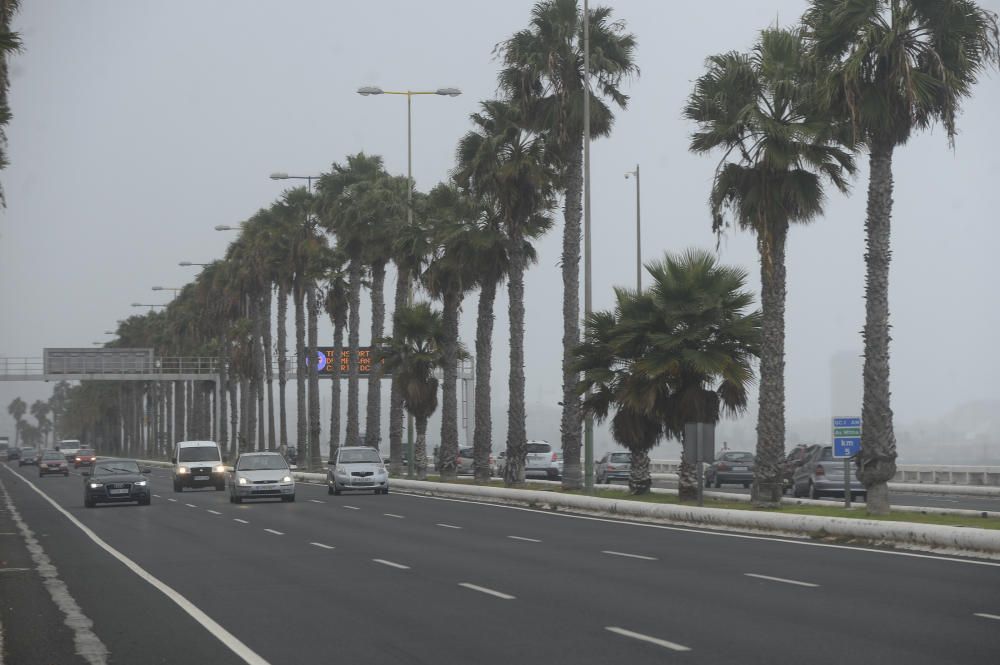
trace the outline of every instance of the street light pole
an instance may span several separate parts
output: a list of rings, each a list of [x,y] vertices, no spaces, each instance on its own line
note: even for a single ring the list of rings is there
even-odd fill
[[[456,97],[462,93],[458,88],[440,88],[434,91],[387,91],[375,86],[366,86],[358,89],[358,93],[364,96],[385,94],[398,95],[405,95],[407,99],[407,176],[408,180],[407,199],[407,225],[412,227],[413,221],[412,191],[414,187],[412,172],[412,96],[417,95],[434,95]],[[407,478],[415,478],[414,439],[414,421],[412,415],[408,413],[407,422]],[[413,297],[412,284],[407,274],[407,299],[408,305],[412,305]]]
[[[637,261],[636,265],[637,291],[641,291],[641,271],[642,267],[641,248],[641,234],[640,211],[640,169],[637,163],[635,170],[626,172],[625,177],[627,179],[634,174],[636,185],[636,255]]]
[[[583,39],[584,79],[583,102],[584,174],[584,229],[585,317],[589,317],[592,310],[591,230],[590,175],[590,98],[589,13],[588,0],[583,0]],[[586,415],[584,425],[584,463],[585,489],[587,493],[594,493],[593,416]]]

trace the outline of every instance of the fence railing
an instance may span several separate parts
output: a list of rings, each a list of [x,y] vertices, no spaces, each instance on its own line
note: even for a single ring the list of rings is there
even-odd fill
[[[150,362],[138,362],[134,359],[91,357],[83,358],[78,362],[74,362],[70,359],[59,359],[47,368],[42,358],[36,357],[0,357],[0,377],[11,376],[22,376],[95,375],[93,376],[130,374],[141,375],[213,375],[219,372],[219,360],[215,357],[167,357],[155,358]]]

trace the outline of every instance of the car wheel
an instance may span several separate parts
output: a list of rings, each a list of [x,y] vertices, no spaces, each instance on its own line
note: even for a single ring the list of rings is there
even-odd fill
[[[95,504],[94,503],[89,497],[85,497],[84,504],[85,508],[93,508]]]
[[[716,476],[714,480],[714,487],[718,489],[722,487],[722,483],[721,483],[719,478]]]
[[[237,504],[241,504],[243,500],[242,497],[238,496],[234,496],[233,498],[233,502]]]
[[[233,495],[231,493],[228,498],[230,503],[235,503],[235,499]]]
[[[220,485],[215,485],[216,492],[217,491],[224,491],[225,489],[225,484],[218,484]]]
[[[388,495],[390,492],[390,490],[388,486],[382,490],[383,495]]]
[[[68,469],[67,471],[63,473],[64,477],[68,477],[69,473],[68,474]]]
[[[295,502],[295,496],[293,493],[292,495],[288,495],[284,496],[281,497],[283,502]]]
[[[820,499],[820,494],[816,489],[814,484],[810,481],[808,489],[808,498],[813,499]]]
[[[750,483],[745,482],[744,484],[743,482],[743,488],[748,488],[750,487]]]
[[[181,492],[183,491],[183,487],[181,483],[179,481],[175,480],[173,483],[173,488],[174,492]]]
[[[333,490],[333,494],[338,496],[341,495],[341,490],[335,486],[334,486]]]
[[[152,498],[149,497],[142,499],[139,501],[139,505],[142,506],[149,506],[151,503],[151,499]]]
[[[327,487],[328,491],[328,495],[332,495],[335,493],[334,490],[333,486],[329,485]]]

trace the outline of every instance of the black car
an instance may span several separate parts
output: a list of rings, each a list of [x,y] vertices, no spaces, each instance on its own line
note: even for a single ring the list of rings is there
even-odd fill
[[[730,450],[720,453],[718,459],[707,468],[705,474],[705,487],[713,486],[719,488],[724,484],[742,484],[744,488],[748,488],[753,480],[754,460],[754,453]]]
[[[91,509],[98,503],[136,502],[140,505],[149,505],[151,501],[151,489],[148,481],[144,475],[150,473],[149,468],[140,468],[136,460],[129,459],[102,459],[93,464],[89,471],[84,471],[84,506]]]
[[[20,449],[15,447],[13,448],[9,448],[7,453],[7,457],[8,461],[11,461],[20,459]]]

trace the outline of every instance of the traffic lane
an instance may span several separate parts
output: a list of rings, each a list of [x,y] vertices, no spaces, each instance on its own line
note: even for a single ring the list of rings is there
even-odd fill
[[[336,520],[317,520],[315,504],[253,503],[234,506],[223,502],[220,492],[184,493],[196,509],[175,501],[137,509],[156,516],[159,533],[138,541],[123,537],[120,521],[97,518],[112,511],[76,509],[104,538],[118,542],[122,551],[189,598],[262,655],[274,662],[317,662],[334,653],[348,657],[371,659],[374,644],[380,649],[388,643],[404,662],[441,662],[440,654],[432,659],[421,655],[436,653],[444,643],[450,648],[445,662],[506,662],[522,653],[526,645],[516,639],[482,655],[482,635],[474,632],[456,637],[455,626],[466,625],[470,616],[484,611],[516,635],[528,635],[550,622],[548,616],[537,611],[495,606],[501,599],[457,585],[464,580],[474,584],[477,578],[448,561],[436,568],[412,566],[413,573],[400,577],[400,570],[372,562],[373,554],[397,558],[415,558],[391,549],[400,540],[399,534],[385,533],[374,548],[364,529],[336,529]],[[602,635],[566,644],[550,640],[532,649],[533,654],[554,659],[571,656],[593,662],[636,651],[629,657],[638,662],[653,662],[642,644],[611,648]],[[332,531],[363,534],[358,552],[338,543],[334,552],[313,546],[290,529],[290,515],[309,510],[309,538],[325,537],[327,545]],[[276,615],[285,616],[293,605],[297,618],[301,607],[311,618],[279,623],[281,641],[295,645],[291,652],[261,643],[262,636],[274,633]],[[206,531],[205,522],[220,537],[197,542],[199,552],[190,552],[188,535]],[[247,518],[245,525],[207,513],[207,505]],[[71,505],[75,500],[65,486],[49,486],[52,492]],[[315,635],[328,633],[331,625],[345,628],[330,641],[316,642]],[[203,598],[197,591],[206,588],[227,590],[224,604],[214,593]],[[232,550],[224,556],[200,552],[224,546]],[[281,536],[263,532],[263,524],[271,525]],[[404,632],[387,631],[385,626],[408,626]],[[273,611],[275,598],[282,602],[282,612]],[[337,512],[326,510],[325,518],[336,516]]]
[[[405,499],[409,498],[411,502],[422,500],[396,495],[391,495],[387,497],[358,496],[353,498],[346,495],[336,499],[344,501],[345,505],[338,505],[335,499],[333,505],[341,508],[341,515],[359,522],[358,533],[371,532],[379,530],[386,525],[391,525],[395,523],[394,530],[399,522],[393,518],[387,518],[383,515],[384,522],[372,522],[372,515],[381,509],[386,508],[386,501]],[[702,553],[696,557],[691,571],[684,571],[683,580],[696,579],[698,574],[711,576],[715,572],[710,569],[706,572],[704,562],[704,554]],[[654,597],[670,597],[677,594],[676,587],[667,583],[666,588],[648,589],[649,583],[645,580],[639,594],[650,594]],[[558,565],[564,554],[560,553],[554,560],[542,561],[535,565],[514,565],[517,570],[549,570]],[[528,587],[555,588],[561,588],[556,580],[549,579],[527,584]],[[201,499],[218,501],[222,498],[216,493],[203,493],[185,493],[193,502],[199,494]],[[445,502],[450,503],[452,507],[471,507],[479,511],[486,510],[508,510],[499,508],[453,502]],[[321,492],[325,491],[323,487],[318,488],[300,485],[300,490],[303,497],[310,494],[322,496]],[[626,580],[609,580],[605,579],[598,581],[605,582],[608,588],[623,590],[625,589]],[[506,555],[492,566],[487,566],[486,570],[504,570],[504,566],[509,564],[510,555]],[[488,583],[499,585],[505,583],[510,584],[511,577],[509,573],[496,578],[489,579]],[[316,528],[315,520],[322,521],[324,517],[330,517],[330,511],[326,511],[318,516],[308,520],[306,527]],[[551,516],[544,513],[534,513],[530,511],[520,511],[526,516],[530,515],[542,518],[550,521],[554,519],[565,519]],[[427,532],[427,528],[423,527],[415,534],[409,534],[400,540],[417,539]],[[597,571],[598,577],[594,577],[591,570],[584,568],[579,576],[590,579],[599,579],[601,571]],[[454,511],[448,511],[444,513],[444,517],[454,522],[460,521],[455,517]],[[441,508],[435,508],[431,517],[443,520]],[[700,594],[707,593],[714,595],[710,590],[707,592],[699,587],[689,590],[693,594]],[[462,562],[447,562],[446,568],[451,571]],[[483,552],[472,552],[471,559],[482,560]],[[352,507],[360,509],[355,511],[346,509],[346,500],[350,500]],[[482,514],[476,516],[475,522],[484,522]],[[690,634],[694,627],[690,627],[682,631],[686,634]],[[567,538],[556,536],[556,542],[563,542]],[[488,521],[495,527],[497,521],[494,517]],[[457,536],[456,530],[449,530],[442,533],[453,533]],[[627,528],[636,528],[625,525],[610,525]],[[727,559],[721,563],[729,565],[730,561]],[[465,542],[465,550],[469,549],[469,543]],[[315,504],[311,504],[317,508],[326,507]],[[491,544],[486,550],[495,549]],[[440,540],[444,537],[439,536],[434,540]],[[797,547],[792,545],[784,545],[784,547]],[[620,616],[620,612],[615,612],[615,616]],[[605,526],[610,523],[598,523]],[[824,612],[823,619],[828,618]],[[361,511],[367,511],[367,516]],[[456,544],[457,549],[463,549]],[[457,526],[461,523],[449,525]],[[481,569],[477,567],[475,573]],[[750,541],[754,543],[763,541]],[[523,574],[515,577],[523,577]],[[603,577],[607,578],[606,572]],[[334,516],[338,513],[334,511]],[[769,554],[767,558],[772,558]],[[180,510],[180,506],[176,507]],[[409,517],[413,517],[412,513]],[[575,581],[579,583],[579,579]]]
[[[93,623],[93,631],[107,647],[110,662],[129,663],[143,662],[186,665],[193,661],[224,664],[244,662],[179,607],[110,556],[14,474],[4,472],[2,478],[23,520],[33,531],[81,610]],[[12,659],[17,663],[63,663],[72,660],[73,647],[68,650],[53,637],[64,619],[60,617],[58,624],[44,624],[46,637],[36,643],[31,640],[32,654],[28,659]],[[116,512],[132,534],[131,540],[141,539],[137,534],[148,533],[153,516],[146,507],[131,509],[117,505],[106,512]],[[29,479],[50,496],[54,493],[65,496],[75,489],[74,495],[82,499],[82,487],[71,479],[53,477]],[[59,647],[60,657],[52,659],[46,657],[49,636]]]

